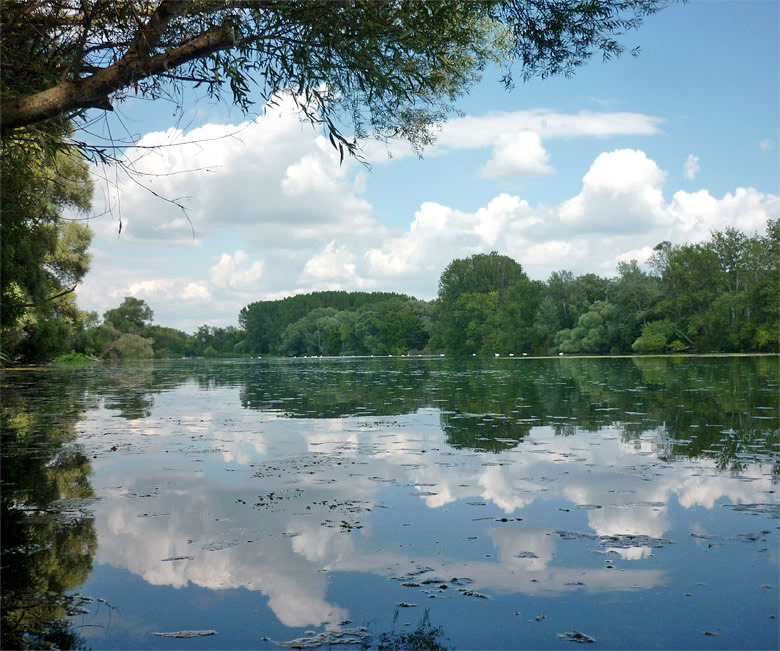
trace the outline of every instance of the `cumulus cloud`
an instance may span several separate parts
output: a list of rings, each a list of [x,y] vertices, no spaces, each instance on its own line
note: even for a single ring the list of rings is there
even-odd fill
[[[247,254],[242,250],[238,250],[233,254],[222,253],[218,263],[209,269],[209,276],[213,285],[218,288],[245,291],[251,291],[256,288],[263,274],[263,262],[255,260],[248,268],[245,268],[249,259]]]
[[[492,112],[480,117],[468,116],[451,120],[444,124],[437,140],[437,147],[456,149],[469,149],[493,145],[506,134],[532,132],[543,138],[602,137],[621,135],[654,135],[660,133],[661,118],[637,113],[617,112],[608,113],[586,111],[570,114],[558,113],[547,108],[513,112]]]
[[[699,157],[690,153],[683,166],[683,172],[685,178],[690,180],[694,179],[700,170]]]
[[[581,193],[560,205],[559,214],[562,223],[571,229],[594,232],[633,233],[647,231],[650,227],[668,222],[662,190],[666,174],[640,150],[624,149],[599,155],[583,179],[583,187]]]
[[[353,160],[340,165],[327,141],[298,119],[292,99],[284,95],[257,120],[236,125],[207,124],[186,133],[179,129],[148,133],[124,155],[126,164],[135,171],[134,179],[113,170],[97,173],[118,182],[98,185],[105,191],[96,196],[97,212],[107,207],[123,220],[122,238],[128,242],[143,241],[170,244],[192,243],[193,231],[198,239],[225,228],[233,228],[255,237],[261,225],[263,243],[290,248],[308,248],[319,235],[312,226],[345,227],[348,223],[354,231],[373,227],[370,204],[356,195],[362,190]],[[106,219],[100,226],[108,227],[107,235],[116,233],[116,224]]]
[[[638,113],[580,111],[576,113],[560,113],[550,109],[535,109],[511,112],[495,111],[481,116],[466,116],[449,120],[440,125],[435,144],[428,149],[427,155],[434,158],[450,151],[492,148],[489,160],[477,170],[483,177],[494,179],[512,178],[551,174],[554,170],[550,162],[550,156],[543,144],[543,139],[568,138],[601,138],[630,135],[655,135],[661,132],[662,118]],[[416,153],[405,143],[369,143],[363,147],[367,157],[375,162],[412,156]]]
[[[493,155],[484,166],[482,172],[484,176],[491,178],[505,178],[505,177],[552,173],[554,169],[548,164],[549,155],[542,144],[541,138],[538,134],[531,131],[523,131],[512,134],[501,134],[494,146]]]
[[[345,246],[337,246],[335,241],[331,241],[322,252],[312,257],[305,263],[303,271],[299,277],[298,282],[310,284],[316,287],[321,287],[331,289],[341,289],[345,287],[354,288],[362,288],[372,286],[371,282],[360,277],[356,272],[356,265],[352,261],[354,256],[346,250]]]

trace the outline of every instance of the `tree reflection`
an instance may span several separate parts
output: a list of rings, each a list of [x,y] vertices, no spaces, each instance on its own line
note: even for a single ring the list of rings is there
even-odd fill
[[[46,382],[22,382],[4,383],[0,422],[2,426],[2,557],[3,569],[2,604],[2,648],[81,648],[85,645],[66,618],[74,599],[66,594],[86,582],[98,546],[93,516],[80,510],[84,500],[95,496],[89,481],[92,466],[83,452],[72,444],[76,436],[75,426],[82,416],[85,405],[85,377],[72,373],[64,375],[51,373]]]
[[[777,357],[638,357],[617,359],[595,358],[468,360],[412,358],[376,359],[287,359],[228,361],[194,360],[110,366],[91,373],[89,393],[103,397],[103,405],[129,420],[150,417],[155,395],[192,381],[202,392],[237,386],[243,408],[281,414],[288,418],[337,418],[353,416],[387,416],[409,414],[424,408],[436,408],[449,446],[495,452],[517,447],[536,426],[550,427],[559,437],[611,428],[618,430],[625,443],[637,441],[648,432],[654,432],[660,454],[669,460],[679,457],[708,457],[716,460],[719,468],[740,472],[746,462],[758,460],[772,463],[775,474],[780,474],[774,451],[780,441],[777,423]]]

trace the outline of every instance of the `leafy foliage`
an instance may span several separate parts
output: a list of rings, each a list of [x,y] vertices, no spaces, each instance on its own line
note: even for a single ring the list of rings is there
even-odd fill
[[[711,241],[676,247],[665,241],[657,246],[651,264],[654,274],[643,271],[635,261],[618,265],[618,277],[609,280],[590,273],[577,277],[567,271],[554,272],[545,284],[536,284],[528,280],[517,262],[496,254],[473,256],[450,263],[441,276],[431,348],[462,354],[524,351],[540,353],[590,353],[750,351],[777,351],[779,343],[778,313],[780,309],[778,285],[778,261],[780,257],[780,228],[777,221],[769,220],[766,235],[747,236],[733,229],[713,233]]]
[[[0,323],[3,352],[9,359],[43,360],[68,351],[72,344],[71,339],[84,315],[77,310],[71,293],[87,272],[90,260],[88,250],[92,236],[89,227],[81,223],[62,219],[62,210],[67,207],[85,211],[90,207],[92,187],[87,164],[77,152],[46,152],[39,143],[26,142],[14,147],[3,147],[0,165],[2,176],[0,191],[3,212],[0,228],[2,247],[0,255]]]
[[[104,322],[110,324],[120,332],[126,333],[131,332],[140,333],[153,318],[153,312],[146,302],[141,299],[131,296],[125,297],[121,305],[104,313]]]
[[[508,64],[504,83],[512,86],[512,62],[520,65],[522,78],[571,73],[597,50],[607,59],[624,51],[616,37],[639,26],[643,18],[669,4],[671,0],[501,0],[469,2],[450,0],[396,2],[371,0],[303,0],[293,3],[274,0],[199,0],[195,2],[144,0],[105,2],[98,0],[7,0],[0,19],[2,53],[1,120],[3,133],[51,120],[71,119],[89,108],[111,109],[111,99],[130,90],[146,98],[175,97],[183,84],[205,85],[210,95],[219,95],[227,86],[235,103],[246,110],[251,104],[253,85],[263,100],[272,100],[279,92],[292,91],[305,118],[325,126],[335,147],[354,152],[358,140],[367,135],[404,138],[418,148],[431,141],[431,128],[451,111],[451,103],[471,87],[488,60]]]
[[[409,299],[404,295],[392,293],[372,292],[323,291],[289,297],[280,300],[255,302],[243,308],[239,315],[239,324],[246,333],[246,347],[249,352],[255,354],[265,354],[279,349],[286,329],[289,325],[303,318],[311,311],[320,308],[332,308],[338,311],[351,311],[367,305],[394,298]],[[349,324],[348,317],[344,317],[344,341],[349,341],[354,331]]]

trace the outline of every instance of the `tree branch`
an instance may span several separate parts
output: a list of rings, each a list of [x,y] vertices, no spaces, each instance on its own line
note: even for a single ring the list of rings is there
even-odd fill
[[[143,47],[135,41],[125,56],[116,63],[80,80],[63,82],[51,88],[21,99],[4,103],[0,109],[0,127],[4,132],[59,115],[67,114],[82,108],[97,108],[112,110],[108,97],[111,93],[126,87],[134,82],[175,68],[194,59],[206,56],[216,51],[233,47],[236,41],[234,31],[229,27],[222,26],[213,28],[169,51],[139,60],[134,53],[140,48],[148,46],[148,41]]]
[[[65,290],[36,303],[30,303],[24,304],[20,307],[28,308],[32,308],[39,307],[51,301],[61,297],[76,290],[77,284],[75,284],[70,288]]]

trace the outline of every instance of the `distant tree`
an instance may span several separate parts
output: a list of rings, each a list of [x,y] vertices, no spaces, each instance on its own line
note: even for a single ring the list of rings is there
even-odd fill
[[[113,324],[111,325],[121,332],[133,332],[137,334],[141,334],[146,326],[153,320],[153,312],[143,299],[130,296],[125,298],[119,307],[109,310],[104,313],[104,322]]]
[[[575,328],[562,330],[556,335],[557,351],[571,353],[604,353],[609,352],[612,346],[611,323],[617,311],[616,307],[612,304],[604,301],[595,301],[587,311],[579,317]]]
[[[493,328],[476,325],[489,314],[493,320],[497,311],[503,307],[505,296],[514,283],[528,279],[520,264],[511,258],[493,251],[489,254],[476,254],[466,258],[453,260],[440,275],[436,315],[435,335],[434,342],[453,352],[460,353],[471,353],[479,351],[486,345],[493,347],[496,342],[492,337],[489,345],[485,338]]]
[[[291,324],[303,318],[313,310],[319,308],[333,308],[337,311],[354,311],[365,305],[374,304],[396,297],[408,300],[406,296],[397,293],[381,292],[370,292],[324,291],[298,295],[275,301],[257,301],[241,309],[239,316],[239,324],[245,332],[246,348],[249,352],[263,354],[278,350],[286,328]]]
[[[613,281],[609,291],[610,302],[616,306],[616,313],[613,321],[615,335],[613,344],[619,352],[628,352],[634,342],[640,335],[644,325],[655,317],[658,302],[661,296],[661,289],[658,277],[647,273],[641,269],[636,261],[620,262],[618,266],[618,277]]]
[[[186,333],[172,328],[155,325],[150,325],[145,328],[144,333],[145,337],[151,339],[155,357],[178,357],[183,356],[186,352],[187,341],[188,337]]]
[[[527,278],[520,264],[511,258],[493,251],[489,254],[476,254],[467,258],[453,260],[445,269],[440,276],[438,292],[439,304],[445,308],[454,304],[463,293],[488,293],[494,291],[498,293],[499,305],[503,300],[504,296],[512,283],[521,278]]]
[[[688,347],[680,339],[675,337],[683,334],[679,328],[668,318],[649,322],[645,325],[642,331],[642,335],[633,343],[632,347],[634,351],[642,353],[650,352],[681,351]]]

